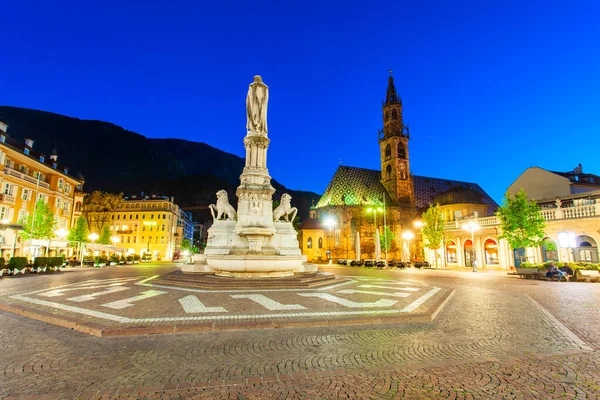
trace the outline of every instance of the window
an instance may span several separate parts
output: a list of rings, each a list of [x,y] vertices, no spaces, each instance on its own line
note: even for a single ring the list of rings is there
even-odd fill
[[[56,169],[57,168],[57,164],[55,163],[53,163],[52,166],[52,168]]]
[[[141,243],[142,242],[146,241],[143,239],[145,239],[142,235],[141,239]],[[148,240],[150,241],[151,238],[149,236]]]
[[[321,237],[319,237],[318,242],[318,248],[321,249],[323,248],[323,238]]]
[[[65,186],[65,193],[69,194],[71,191],[71,185],[68,183],[66,183]]]
[[[133,238],[133,243],[136,243],[137,242],[137,238],[135,235]]]
[[[165,226],[163,223],[162,227],[162,231],[165,231]]]
[[[403,144],[401,143],[399,143],[398,146],[398,157],[401,158],[406,158],[406,150]]]
[[[391,165],[387,165],[386,170],[386,179],[391,179],[392,171]]]
[[[139,219],[139,215],[137,213],[135,217],[136,220]]]
[[[117,215],[117,218],[115,219],[119,220],[120,219],[120,215]]]
[[[145,225],[142,225],[142,231],[145,231]]]
[[[28,210],[26,209],[21,209],[23,210],[19,210],[18,217],[17,221],[20,221],[24,219],[28,214]]]
[[[45,196],[42,194],[38,194],[38,200],[36,201],[44,201],[45,203]]]
[[[385,149],[385,157],[390,157],[391,155],[391,146],[388,144]]]
[[[161,244],[164,243],[164,238],[162,235],[161,238],[160,242]]]
[[[166,219],[166,214],[163,214],[163,219]]]
[[[8,208],[4,206],[0,206],[0,220],[8,219],[9,208],[8,210]]]
[[[29,190],[27,189],[23,189],[22,192],[22,200],[27,201],[29,200]]]
[[[44,162],[44,158],[45,157],[41,156],[39,157],[39,161],[43,163]]]
[[[25,148],[24,150],[24,154],[29,155],[30,151],[28,148]]]
[[[129,217],[130,220],[133,219],[133,214],[130,214]]]
[[[59,209],[61,208],[61,200],[62,199],[58,198],[56,200],[56,208]]]
[[[143,219],[145,219],[145,215],[143,213],[142,218]]]
[[[0,142],[5,143],[6,137],[4,135],[0,135]]]
[[[394,109],[393,111],[392,109],[392,120],[396,120],[398,115],[397,112],[398,111]]]
[[[150,219],[153,219],[154,217],[153,213],[150,217]]]
[[[63,179],[59,179],[58,182],[58,189],[63,189],[63,185],[64,183]]]
[[[4,194],[7,195],[12,196],[13,194],[14,189],[14,185],[7,183],[6,182],[4,189]]]
[[[310,249],[312,248],[312,237],[308,237],[307,242],[307,248]]]

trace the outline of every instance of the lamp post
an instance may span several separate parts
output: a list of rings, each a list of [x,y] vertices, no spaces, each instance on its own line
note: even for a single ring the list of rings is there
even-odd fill
[[[328,230],[327,250],[327,254],[329,259],[329,264],[331,265],[332,264],[331,251],[331,241],[330,243],[331,237],[331,231],[334,226],[336,226],[336,222],[334,218],[330,217],[327,217],[325,221],[325,225],[327,226]]]
[[[0,221],[0,222],[3,226],[3,229],[11,229],[13,232],[13,240],[11,252],[10,254],[10,258],[14,257],[15,249],[16,249],[17,235],[17,231],[23,229],[23,226],[19,224],[10,224],[8,219],[4,219]]]
[[[113,246],[117,247],[116,246],[116,245],[119,241],[119,237],[115,236],[112,236],[111,239],[112,244],[113,242]]]
[[[155,221],[144,221],[142,225],[149,226],[149,230],[150,232],[152,231],[152,227],[157,225],[157,222]],[[149,234],[148,236],[147,253],[150,253],[150,247],[149,249],[151,237]],[[151,255],[150,257],[152,258]]]
[[[414,234],[412,231],[408,230],[402,233],[402,237],[405,241],[407,246],[407,262],[410,262],[410,240],[414,238]]]
[[[467,231],[471,233],[472,252],[471,259],[472,267],[473,272],[477,272],[476,258],[476,254],[474,238],[474,232],[480,229],[480,227],[478,223],[472,220],[462,225],[462,229]]]
[[[370,207],[366,210],[368,214],[369,213],[373,213],[374,215],[374,245],[376,256],[376,260],[379,261],[380,254],[377,251],[378,246],[377,239],[377,217],[376,217],[378,212],[383,212],[383,209],[380,207]]]

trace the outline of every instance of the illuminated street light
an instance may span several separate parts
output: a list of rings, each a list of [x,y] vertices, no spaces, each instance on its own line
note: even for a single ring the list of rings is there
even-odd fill
[[[115,245],[120,241],[119,238],[120,237],[114,236],[110,238],[112,239],[111,240],[113,244],[113,246],[117,246]]]
[[[401,260],[404,262],[410,262],[410,240],[414,238],[414,234],[411,230],[407,230],[402,233],[402,237],[405,241],[407,252],[406,256],[407,256],[405,260]]]
[[[462,229],[471,233],[472,250],[471,263],[472,261],[473,272],[477,272],[475,244],[474,239],[474,232],[480,229],[480,227],[478,223],[472,220],[462,225]]]
[[[327,217],[324,222],[325,226],[328,228],[329,234],[328,232],[327,243],[327,253],[329,261],[329,265],[330,264],[332,263],[331,252],[331,232],[332,228],[336,226],[337,224],[336,220],[335,219],[331,217]]]
[[[95,233],[92,233],[88,235],[88,240],[89,238],[92,242],[93,245],[96,239],[97,240],[99,237],[99,235]]]

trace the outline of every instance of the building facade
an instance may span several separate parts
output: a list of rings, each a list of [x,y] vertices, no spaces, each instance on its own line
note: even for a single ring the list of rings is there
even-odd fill
[[[190,233],[189,226],[193,226],[190,215],[181,210],[172,197],[160,196],[133,196],[125,198],[121,208],[112,212],[110,218],[111,224],[110,228],[112,236],[117,238],[117,246],[127,249],[128,253],[135,254],[155,260],[169,260],[173,258],[173,253],[180,248],[183,238],[189,238]]]
[[[33,149],[34,141],[26,138],[23,144],[9,137],[6,124],[0,122],[0,162],[4,166],[0,171],[0,220],[3,225],[14,228],[2,230],[0,239],[2,255],[36,256],[47,250],[52,254],[67,253],[66,231],[72,226],[75,200],[77,192],[83,190],[83,181],[72,175],[69,168],[59,163],[57,151],[53,150],[48,156]],[[50,240],[41,240],[23,241],[17,238],[17,227],[22,219],[29,215],[34,215],[38,199],[44,201],[50,208],[56,220],[56,236]]]

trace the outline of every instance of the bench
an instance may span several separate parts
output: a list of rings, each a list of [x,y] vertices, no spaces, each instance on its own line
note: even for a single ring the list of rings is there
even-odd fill
[[[596,270],[576,270],[575,273],[575,280],[579,282],[582,281],[590,282],[594,281],[596,282],[600,281],[600,271]]]

